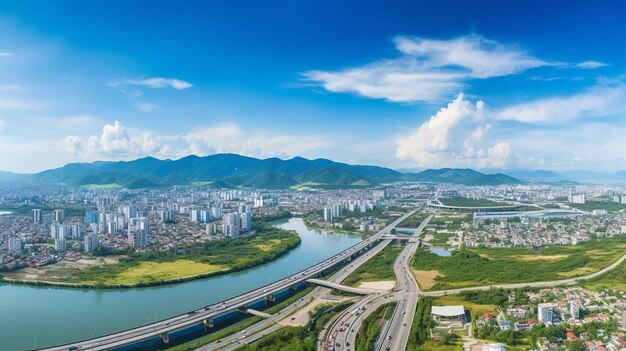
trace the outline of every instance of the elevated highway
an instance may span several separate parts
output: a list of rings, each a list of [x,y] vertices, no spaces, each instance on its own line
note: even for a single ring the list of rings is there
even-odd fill
[[[344,291],[360,295],[366,295],[387,292],[382,290],[366,289],[358,288],[344,285],[339,283],[335,283],[320,279],[316,279],[312,278],[305,281],[312,284],[313,284],[330,288]]]
[[[415,212],[415,210],[402,216],[374,235],[340,253],[333,256],[324,261],[297,273],[251,291],[218,303],[214,304],[177,316],[139,327],[95,338],[52,347],[37,349],[41,351],[94,350],[114,350],[118,349],[133,350],[129,345],[143,343],[137,347],[147,347],[170,342],[170,334],[192,326],[209,328],[213,327],[215,321],[227,315],[240,313],[241,308],[246,308],[262,303],[267,299],[273,299],[274,295],[296,288],[302,284],[306,284],[306,280],[320,276],[336,266],[343,266],[352,258],[358,256],[384,241],[382,237],[390,233],[392,229]]]

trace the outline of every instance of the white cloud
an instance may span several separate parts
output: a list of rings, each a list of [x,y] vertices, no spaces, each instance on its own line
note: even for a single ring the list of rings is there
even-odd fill
[[[205,155],[217,153],[235,153],[255,157],[289,157],[307,154],[312,151],[319,150],[330,146],[331,142],[328,136],[314,135],[298,135],[279,133],[262,130],[245,130],[235,123],[222,123],[214,126],[198,128],[182,137],[188,143],[188,149],[182,153],[187,154]]]
[[[0,131],[2,131],[6,128],[6,124],[7,125],[5,120],[0,119]]]
[[[128,86],[137,86],[149,88],[173,88],[177,90],[184,90],[192,87],[192,84],[183,80],[172,78],[153,77],[155,78],[148,78],[120,79],[110,82],[109,86],[117,88],[117,87]]]
[[[164,138],[150,131],[130,131],[117,120],[112,124],[108,124],[103,127],[102,132],[99,136],[90,136],[85,138],[78,136],[69,136],[63,139],[60,144],[61,148],[70,154],[92,160],[100,157],[116,159],[122,159],[146,156],[151,155],[163,157],[169,155],[170,147],[164,142]]]
[[[336,145],[329,136],[315,135],[296,135],[257,129],[252,130],[243,128],[235,123],[222,123],[211,126],[198,127],[187,133],[181,135],[167,136],[150,131],[128,129],[116,120],[113,124],[106,124],[103,128],[101,134],[83,137],[79,136],[67,136],[59,142],[59,147],[68,154],[85,160],[106,159],[129,159],[151,155],[158,157],[182,157],[190,154],[207,155],[218,153],[235,153],[255,157],[289,157],[306,155],[310,152],[324,149]]]
[[[531,68],[547,65],[547,63],[531,56],[525,52],[514,48],[505,46],[495,41],[487,39],[477,35],[470,35],[450,40],[432,40],[415,37],[409,37],[403,36],[395,38],[396,47],[400,51],[424,61],[425,65],[433,68],[452,67],[458,67],[468,71],[470,78],[486,78],[509,75],[519,73]]]
[[[508,161],[511,151],[509,143],[501,142],[489,147],[484,139],[491,126],[484,118],[484,104],[481,100],[474,104],[464,98],[464,94],[459,94],[456,99],[443,108],[418,128],[414,130],[406,137],[401,137],[396,140],[396,155],[398,159],[415,161],[420,167],[504,167]]]
[[[327,90],[332,92],[353,93],[368,98],[385,99],[393,102],[410,103],[422,101],[429,102],[436,102],[462,89],[467,81],[473,79],[484,79],[520,73],[529,69],[548,65],[548,63],[534,57],[521,50],[509,47],[477,35],[470,35],[448,40],[434,40],[402,36],[394,39],[397,50],[403,55],[398,58],[378,61],[363,66],[337,71],[312,70],[302,74],[305,80],[319,84]]]
[[[135,107],[141,111],[144,112],[148,113],[152,112],[156,112],[160,110],[160,106],[157,105],[152,103],[139,101],[135,105]]]
[[[594,69],[602,67],[608,66],[608,64],[596,61],[585,61],[574,65],[575,68],[588,69]]]
[[[514,105],[503,109],[496,113],[494,117],[499,120],[511,120],[525,123],[548,124],[562,124],[585,118],[620,116],[626,113],[626,85],[621,84],[606,85],[602,84],[593,87],[587,91],[582,93],[559,97],[545,98]]]

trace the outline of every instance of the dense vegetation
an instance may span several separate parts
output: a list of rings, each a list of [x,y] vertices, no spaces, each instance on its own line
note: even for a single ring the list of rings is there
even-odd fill
[[[610,289],[615,289],[623,291],[626,291],[626,261],[623,261],[617,268],[602,275],[582,282],[582,285],[586,288],[593,290]]]
[[[351,304],[344,304],[331,306],[324,304],[317,306],[311,313],[311,320],[305,327],[285,327],[264,337],[253,344],[240,349],[246,351],[313,351],[317,350],[317,340],[321,331],[328,321]]]
[[[385,321],[390,319],[396,304],[394,301],[380,306],[370,315],[366,318],[357,333],[355,340],[355,351],[373,351],[374,349],[375,343],[378,338],[381,331],[382,325]]]
[[[416,213],[402,221],[398,226],[398,227],[403,228],[416,228],[427,218],[429,214],[425,213]]]
[[[622,210],[626,210],[626,204],[617,203],[612,201],[613,200],[608,198],[602,197],[596,197],[598,198],[593,198],[589,200],[584,204],[568,204],[572,207],[584,211],[590,212],[597,209],[603,209],[609,212],[617,212]]]
[[[599,270],[611,264],[624,254],[623,249],[626,237],[620,236],[606,239],[596,239],[573,246],[550,246],[535,250],[528,248],[494,248],[472,249],[465,248],[454,252],[450,257],[442,257],[423,249],[418,250],[412,264],[416,270],[429,271],[436,271],[440,274],[435,279],[434,290],[502,283],[513,283],[537,281],[559,280],[588,274]]]
[[[388,246],[366,262],[346,278],[343,283],[350,286],[358,286],[361,282],[376,281],[387,281],[396,279],[393,268],[393,264],[403,248],[399,246]]]
[[[241,270],[273,260],[299,245],[301,241],[300,237],[294,232],[280,229],[258,220],[254,225],[257,233],[251,237],[233,239],[229,238],[206,242],[202,245],[187,247],[165,252],[155,250],[145,253],[131,253],[117,264],[113,264],[90,267],[85,269],[65,269],[61,271],[57,271],[46,281],[56,281],[64,283],[72,283],[82,286],[111,287],[144,286],[178,282],[191,279]]]
[[[420,297],[409,336],[409,339],[407,345],[407,351],[414,351],[421,350],[420,346],[428,339],[428,332],[434,325],[431,315],[431,310],[433,303],[433,299],[430,297]]]

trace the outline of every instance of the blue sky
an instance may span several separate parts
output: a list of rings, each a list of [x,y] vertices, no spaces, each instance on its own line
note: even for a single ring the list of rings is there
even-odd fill
[[[192,153],[204,155],[220,152],[233,152],[258,157],[323,157],[345,162],[382,165],[397,168],[449,167],[619,170],[626,169],[626,99],[625,70],[626,4],[622,1],[523,1],[516,5],[498,1],[261,1],[107,1],[2,1],[0,9],[0,170],[34,172],[76,161],[125,160],[150,155],[162,158],[177,158]]]

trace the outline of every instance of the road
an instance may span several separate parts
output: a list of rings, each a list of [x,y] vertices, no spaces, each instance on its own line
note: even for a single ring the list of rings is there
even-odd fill
[[[254,290],[221,302],[177,316],[139,327],[95,338],[53,347],[38,349],[42,351],[66,351],[71,347],[80,350],[107,350],[137,342],[159,335],[166,335],[170,332],[202,322],[231,311],[235,311],[241,306],[245,306],[260,300],[267,296],[284,290],[307,279],[315,277],[336,265],[340,265],[348,258],[364,250],[376,243],[385,235],[390,233],[392,229],[416,211],[412,211],[399,218],[379,232],[342,252],[331,257],[324,261],[295,274]]]
[[[396,308],[387,329],[382,334],[383,342],[379,344],[383,350],[388,347],[392,351],[405,349],[417,304],[419,289],[417,284],[411,273],[409,265],[413,256],[419,245],[419,240],[415,241],[409,241],[403,250],[394,262],[394,271],[396,278],[395,292],[368,295],[352,306],[333,323],[322,349],[338,351],[347,351],[354,350],[356,335],[364,320],[374,311],[385,303],[396,301]],[[417,239],[421,232],[431,219],[432,215],[424,220],[417,229],[414,234]]]
[[[394,263],[394,269],[397,279],[396,287],[399,297],[396,308],[386,331],[381,335],[382,339],[379,350],[385,350],[404,351],[407,345],[418,301],[418,297],[420,293],[419,287],[411,271],[410,264],[415,253],[419,246],[419,242],[409,242]],[[423,221],[417,229],[415,236],[419,238],[420,234],[433,217],[432,213]]]
[[[245,334],[237,333],[229,336],[222,339],[218,342],[214,342],[201,347],[195,350],[207,351],[212,350],[233,350],[242,346],[243,343],[251,343],[274,331],[278,330],[283,326],[277,323],[313,299],[317,298],[330,292],[329,288],[318,287],[299,300],[293,303],[271,317],[260,321],[247,329]],[[384,240],[378,245],[366,253],[360,256],[331,276],[327,281],[334,282],[341,282],[364,263],[379,252],[391,242],[388,240]]]

